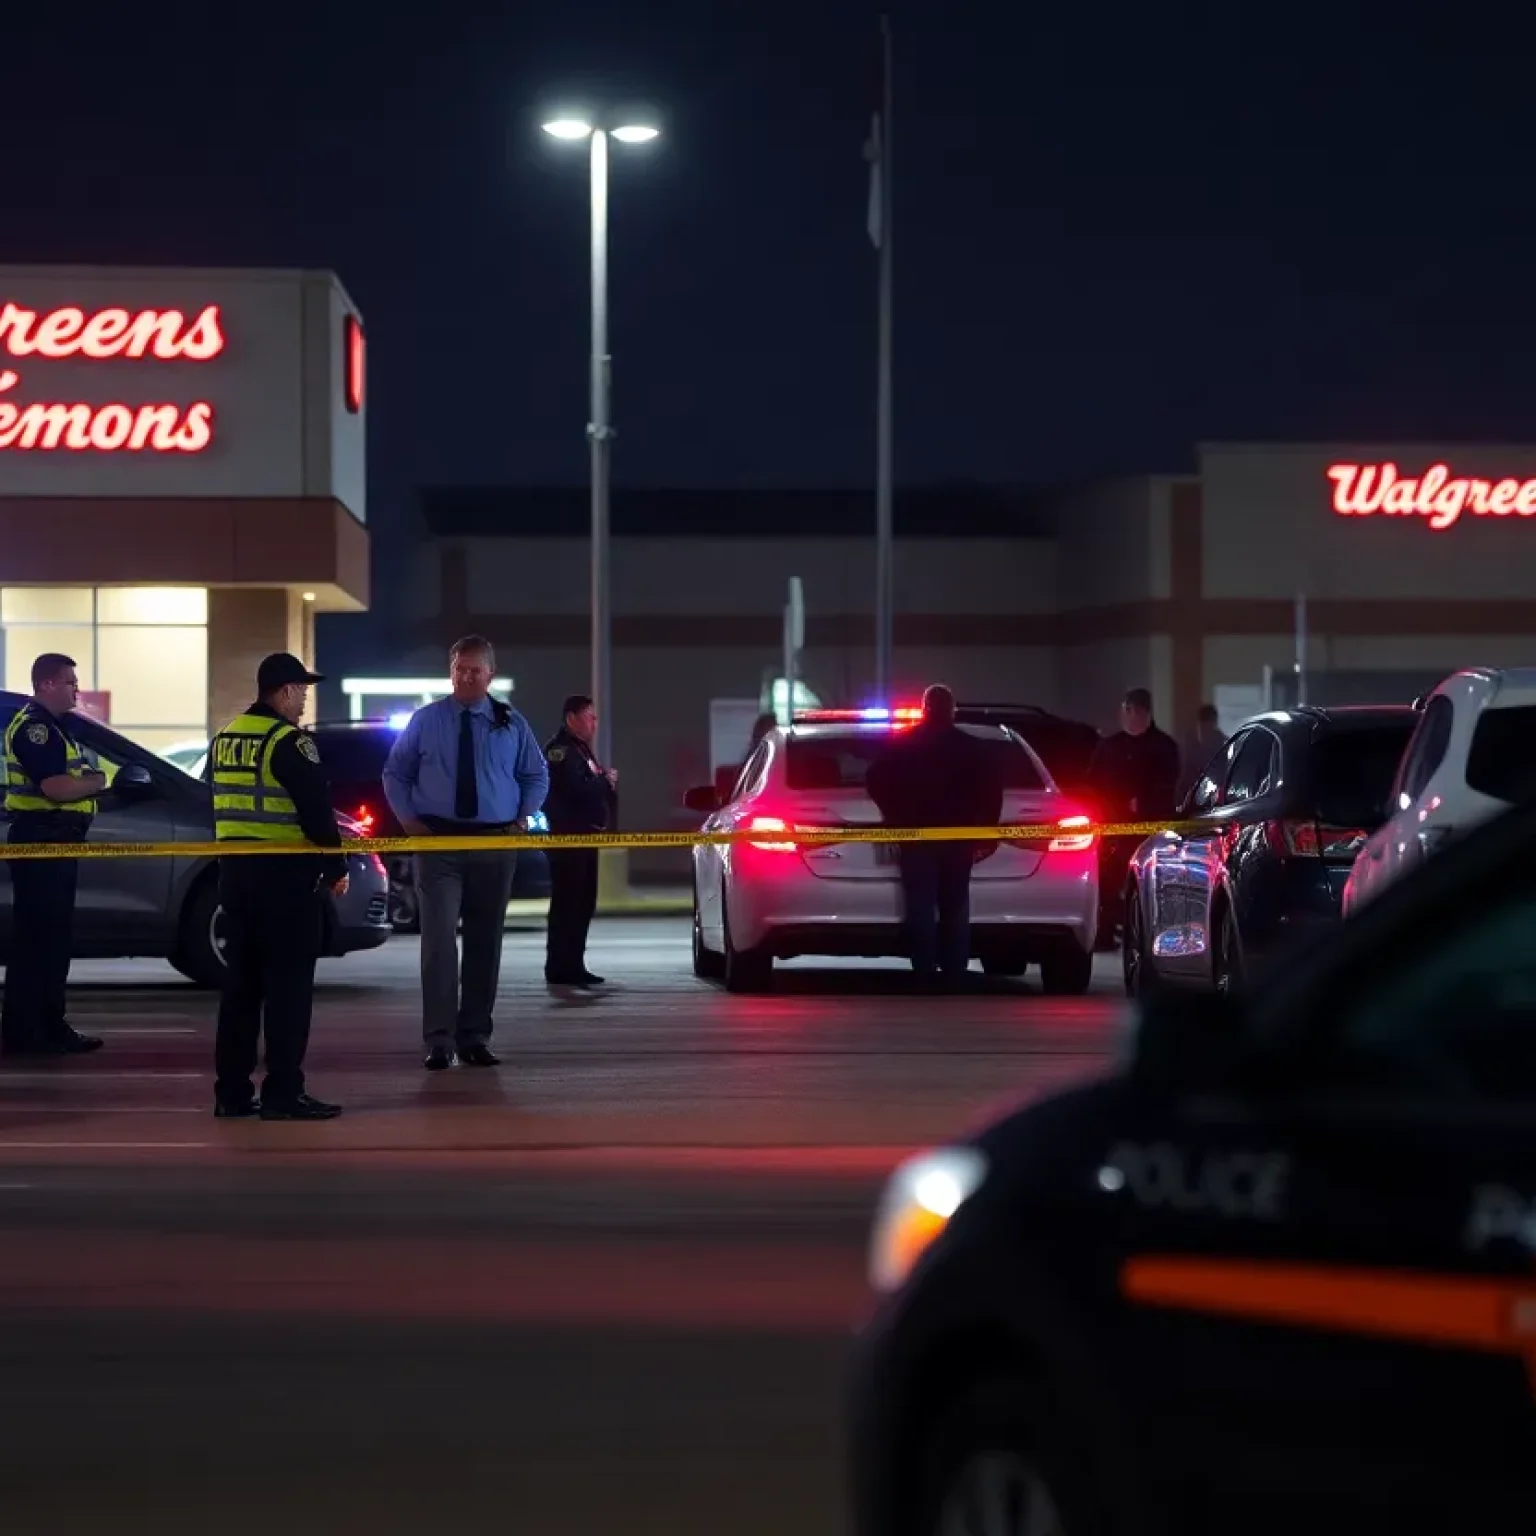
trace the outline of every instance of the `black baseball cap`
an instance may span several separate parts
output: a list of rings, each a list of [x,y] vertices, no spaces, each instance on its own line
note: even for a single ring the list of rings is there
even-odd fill
[[[299,658],[289,653],[275,653],[268,656],[261,662],[257,672],[257,685],[259,694],[266,695],[292,684],[313,685],[324,680],[322,676],[307,669]]]

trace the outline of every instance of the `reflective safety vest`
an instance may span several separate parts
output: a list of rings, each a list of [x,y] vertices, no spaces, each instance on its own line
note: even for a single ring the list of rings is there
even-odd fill
[[[59,802],[48,798],[22,765],[15,751],[15,743],[19,732],[28,729],[57,729],[57,723],[30,703],[15,714],[4,733],[4,764],[6,783],[4,806],[8,813],[63,813],[93,817],[98,808],[95,799]],[[65,732],[65,771],[72,777],[80,777],[94,771],[76,742]]]
[[[216,840],[236,839],[304,843],[305,839],[293,800],[272,774],[272,756],[279,743],[298,732],[293,724],[265,716],[245,714],[234,719],[214,739],[210,747],[208,770],[212,789]]]

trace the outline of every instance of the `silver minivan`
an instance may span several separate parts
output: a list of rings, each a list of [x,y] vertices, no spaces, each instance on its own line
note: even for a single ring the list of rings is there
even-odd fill
[[[184,975],[203,986],[219,987],[224,973],[223,917],[218,898],[215,861],[206,857],[88,858],[81,861],[72,951],[77,959],[163,957]],[[206,842],[214,838],[210,788],[158,755],[78,712],[69,725],[82,750],[111,781],[89,835],[92,842],[147,843]],[[349,857],[350,888],[343,898],[326,897],[324,954],[338,956],[383,945],[390,935],[387,875],[379,858],[372,854]],[[13,887],[7,862],[0,863],[0,963],[7,961],[12,938]],[[27,700],[23,695],[0,691],[0,733]],[[343,835],[361,835],[357,823],[342,817]]]

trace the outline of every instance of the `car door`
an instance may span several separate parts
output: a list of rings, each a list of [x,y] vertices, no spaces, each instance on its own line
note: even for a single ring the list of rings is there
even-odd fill
[[[1434,833],[1421,830],[1422,812],[1429,808],[1419,804],[1446,755],[1453,735],[1454,707],[1449,697],[1437,693],[1429,699],[1407,747],[1389,800],[1390,814],[1387,821],[1369,837],[1351,873],[1351,908],[1373,897],[1422,861]]]
[[[707,939],[717,950],[723,946],[723,880],[725,844],[700,844],[694,850],[695,878],[702,928]],[[745,763],[726,802],[702,823],[704,832],[730,831],[737,824],[736,810],[742,802],[760,791],[766,779],[770,752],[770,739],[763,739]]]
[[[1173,978],[1191,979],[1206,973],[1205,909],[1209,878],[1204,866],[1211,856],[1215,817],[1226,779],[1246,732],[1237,734],[1207,766],[1180,812],[1178,831],[1162,834],[1154,846],[1149,932],[1155,969]]]
[[[1210,1529],[1256,1532],[1325,1528],[1506,1530],[1536,1530],[1536,1018],[1536,893],[1529,892],[1525,858],[1491,889],[1457,890],[1368,941],[1242,1020],[1281,1070],[1254,1076],[1238,1094],[1193,1094],[1150,1105],[1114,1159],[1126,1175],[1124,1295],[1132,1305],[1128,1341],[1141,1371],[1153,1374],[1143,1407],[1173,1456],[1193,1445]]]
[[[76,953],[116,956],[132,953],[141,944],[155,953],[166,948],[176,919],[169,906],[176,860],[169,856],[88,858],[81,861],[75,920]],[[111,781],[128,762],[143,762],[116,734],[83,723],[77,729],[77,739],[84,753],[109,779],[88,838],[92,843],[163,844],[178,841],[173,802],[155,764],[149,768],[155,788],[126,800],[111,791]]]
[[[1220,926],[1230,911],[1236,923],[1241,947],[1243,921],[1253,907],[1265,901],[1265,874],[1273,872],[1266,832],[1267,811],[1279,796],[1280,741],[1264,726],[1254,726],[1234,737],[1229,768],[1197,857],[1188,859],[1188,898],[1193,915],[1193,928],[1205,938],[1203,978],[1209,980],[1215,947],[1220,941]]]

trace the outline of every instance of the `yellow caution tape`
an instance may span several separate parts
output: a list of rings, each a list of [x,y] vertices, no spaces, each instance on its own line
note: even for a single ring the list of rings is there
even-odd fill
[[[656,848],[747,843],[821,846],[863,842],[889,844],[956,841],[1022,842],[1087,836],[1138,837],[1185,830],[1190,824],[1150,821],[1096,825],[1045,825],[908,829],[886,827],[818,829],[792,827],[714,832],[690,831],[669,832],[417,837],[373,839],[348,837],[340,851],[350,856],[570,848]],[[255,841],[139,843],[85,841],[81,843],[32,843],[0,845],[0,861],[60,858],[78,859],[168,857],[189,858],[332,854],[307,843],[266,843]]]

